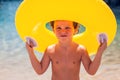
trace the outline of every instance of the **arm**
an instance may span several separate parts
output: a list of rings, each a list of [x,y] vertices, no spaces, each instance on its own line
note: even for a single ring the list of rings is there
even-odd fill
[[[87,51],[84,47],[83,49],[82,52],[83,50],[82,60],[83,64],[85,68],[85,69],[89,74],[94,75],[98,69],[100,64],[103,51],[106,49],[107,45],[107,41],[104,41],[104,43],[100,43],[100,45],[97,51],[97,53],[93,61],[90,60],[92,59],[90,59]]]
[[[43,58],[42,58],[41,62],[38,61],[35,55],[33,50],[32,43],[29,45],[26,41],[26,46],[30,59],[31,63],[33,67],[36,72],[36,73],[41,74],[45,72],[49,65],[50,61],[49,55],[48,54],[46,49],[46,52],[44,54]]]

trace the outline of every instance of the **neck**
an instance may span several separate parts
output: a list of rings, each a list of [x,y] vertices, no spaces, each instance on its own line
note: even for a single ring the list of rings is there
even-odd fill
[[[69,41],[65,42],[60,42],[59,41],[58,46],[64,49],[66,49],[70,48],[70,46],[74,43],[72,41]]]

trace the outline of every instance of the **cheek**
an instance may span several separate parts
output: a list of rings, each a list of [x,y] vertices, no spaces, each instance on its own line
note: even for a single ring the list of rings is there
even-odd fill
[[[55,31],[54,30],[54,33],[57,37],[61,34],[59,32]]]
[[[69,33],[70,34],[74,34],[75,33],[74,30],[70,30]]]

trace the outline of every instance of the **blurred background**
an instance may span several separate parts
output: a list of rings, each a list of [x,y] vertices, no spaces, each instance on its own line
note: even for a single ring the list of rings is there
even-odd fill
[[[15,25],[15,14],[18,7],[22,0],[0,0],[0,80],[51,80],[51,67],[49,67],[47,71],[42,75],[38,76],[34,71],[31,65],[28,54],[27,53],[24,42],[21,40],[16,30]],[[120,0],[105,0],[106,4],[108,4],[114,13],[117,20],[117,32],[114,40],[111,45],[107,48],[103,55],[101,65],[96,75],[92,76],[88,75],[82,66],[81,71],[80,77],[81,75],[81,80],[120,80],[120,76],[119,78],[120,72]],[[40,58],[44,55],[36,52],[36,55],[38,59],[42,59]],[[92,59],[95,56],[91,56]]]

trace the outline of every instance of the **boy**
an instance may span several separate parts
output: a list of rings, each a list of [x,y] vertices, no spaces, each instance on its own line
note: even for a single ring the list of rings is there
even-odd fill
[[[78,28],[74,25],[73,26],[73,22],[69,21],[61,20],[57,20],[53,22],[52,21],[52,25],[53,31],[55,34],[58,40],[58,43],[50,46],[46,49],[43,57],[40,63],[34,55],[33,47],[33,43],[31,40],[29,45],[26,41],[26,47],[28,51],[31,62],[32,65],[35,71],[39,74],[41,74],[45,72],[48,67],[51,61],[52,67],[52,80],[79,80],[79,74],[81,62],[82,62],[85,68],[85,69],[89,74],[94,75],[98,69],[98,68],[100,64],[101,59],[103,51],[106,49],[107,45],[107,41],[108,40],[104,39],[103,44],[101,41],[96,55],[93,61],[92,62],[85,47],[76,43],[72,41],[73,35],[78,32]]]

